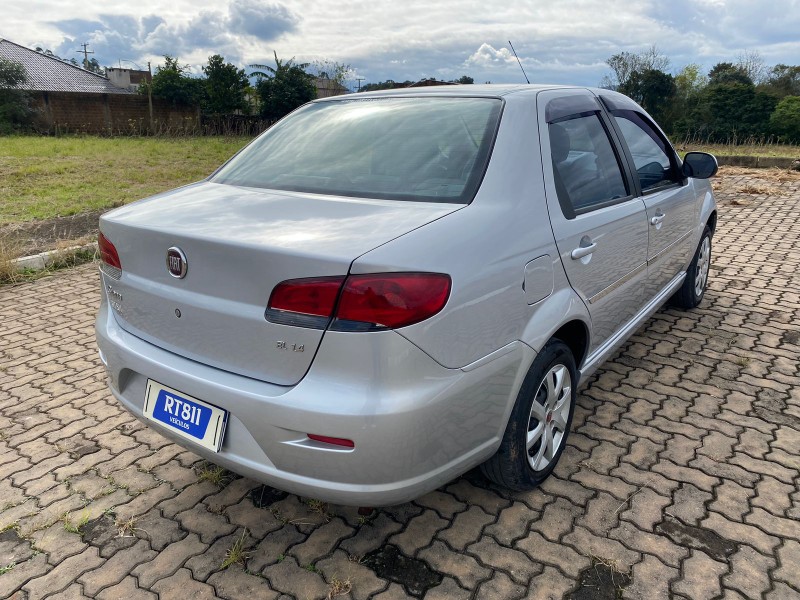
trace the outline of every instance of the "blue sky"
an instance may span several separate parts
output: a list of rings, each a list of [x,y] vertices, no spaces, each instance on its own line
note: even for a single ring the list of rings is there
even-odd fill
[[[366,82],[426,78],[453,79],[467,73],[478,82],[520,82],[523,77],[506,41],[512,41],[532,82],[597,85],[608,70],[603,60],[618,51],[641,51],[653,45],[669,57],[674,71],[693,61],[708,69],[721,59],[734,61],[740,53],[757,51],[770,66],[777,63],[800,64],[800,0],[775,0],[767,4],[753,0],[575,0],[547,1],[408,0],[391,2],[380,0],[298,0],[286,1],[246,0],[145,0],[90,3],[74,0],[6,0],[0,27],[0,36],[27,46],[49,48],[61,56],[78,58],[79,45],[86,41],[101,64],[126,67],[162,64],[164,54],[174,55],[197,70],[215,52],[241,67],[254,63],[272,64],[273,50],[282,58],[294,57],[301,62],[327,59],[351,65],[355,74]]]

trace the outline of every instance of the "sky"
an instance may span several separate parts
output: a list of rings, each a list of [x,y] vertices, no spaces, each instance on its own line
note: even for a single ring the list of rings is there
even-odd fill
[[[163,54],[174,56],[198,73],[210,55],[221,54],[226,60],[244,68],[251,64],[274,64],[273,52],[281,59],[295,58],[297,62],[327,60],[352,66],[352,86],[357,76],[367,83],[391,79],[398,81],[434,78],[447,81],[468,74],[478,83],[516,83],[525,81],[508,43],[510,39],[531,82],[597,85],[609,70],[604,61],[618,51],[640,52],[654,45],[670,59],[673,73],[689,63],[699,63],[706,71],[719,61],[733,61],[744,52],[758,52],[767,64],[800,64],[800,0],[618,0],[405,0],[401,1],[371,0],[121,0],[90,3],[83,0],[4,0],[0,37],[31,48],[39,46],[66,58],[83,59],[77,52],[85,41],[101,65],[132,68],[163,64]]]

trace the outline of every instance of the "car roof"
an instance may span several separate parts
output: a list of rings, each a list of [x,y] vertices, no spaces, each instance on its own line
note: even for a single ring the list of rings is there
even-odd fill
[[[449,85],[405,88],[364,92],[360,92],[320,99],[316,102],[337,101],[360,98],[415,96],[449,96],[494,97],[503,96],[518,92],[534,90],[541,91],[555,89],[593,89],[583,86],[577,86],[546,84],[458,84],[456,85]]]

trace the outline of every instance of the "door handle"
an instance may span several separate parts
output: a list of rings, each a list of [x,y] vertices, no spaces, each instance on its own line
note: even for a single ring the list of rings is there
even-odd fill
[[[586,246],[581,246],[571,251],[571,257],[573,260],[577,260],[589,255],[593,253],[597,246],[597,242],[593,242]]]
[[[663,213],[658,213],[650,219],[650,223],[655,226],[655,225],[659,225],[664,219],[666,215]]]

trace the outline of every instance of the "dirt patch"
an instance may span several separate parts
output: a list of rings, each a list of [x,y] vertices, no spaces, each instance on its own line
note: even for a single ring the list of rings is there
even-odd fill
[[[0,226],[0,238],[19,256],[26,256],[86,243],[96,240],[98,230],[98,221],[100,216],[104,211],[95,211],[64,217],[58,217],[46,220],[21,223]]]
[[[711,530],[704,528],[685,525],[676,520],[671,519],[660,523],[656,526],[656,532],[665,534],[673,540],[678,545],[703,551],[716,560],[725,561],[727,556],[733,553],[737,548],[736,543],[723,537]]]
[[[800,331],[786,331],[782,337],[782,342],[788,344],[797,345],[800,341]]]
[[[115,522],[115,515],[108,513],[87,522],[81,529],[81,537],[82,541],[96,547],[100,550],[100,555],[106,557],[111,556],[119,550],[132,547],[138,541],[137,537],[121,535],[120,531]]]
[[[726,166],[720,167],[718,175],[711,180],[714,193],[719,204],[726,204],[746,206],[758,201],[757,196],[787,196],[796,191],[800,186],[800,172],[792,170],[775,168],[750,168]]]
[[[264,485],[263,485],[251,490],[248,495],[256,508],[269,508],[273,503],[278,502],[288,497],[289,493]]]
[[[442,575],[434,571],[424,562],[420,560],[406,557],[394,545],[388,545],[366,555],[362,561],[364,565],[370,568],[380,577],[397,583],[403,586],[409,595],[421,597],[427,590],[440,584],[443,579]]]
[[[17,564],[29,559],[34,554],[29,541],[19,537],[18,532],[12,528],[0,533],[0,569],[11,569]]]
[[[580,583],[578,589],[572,593],[569,600],[615,600],[622,597],[621,591],[631,583],[631,577],[615,568],[613,564],[600,560],[593,560],[593,564],[581,572],[579,576]]]

